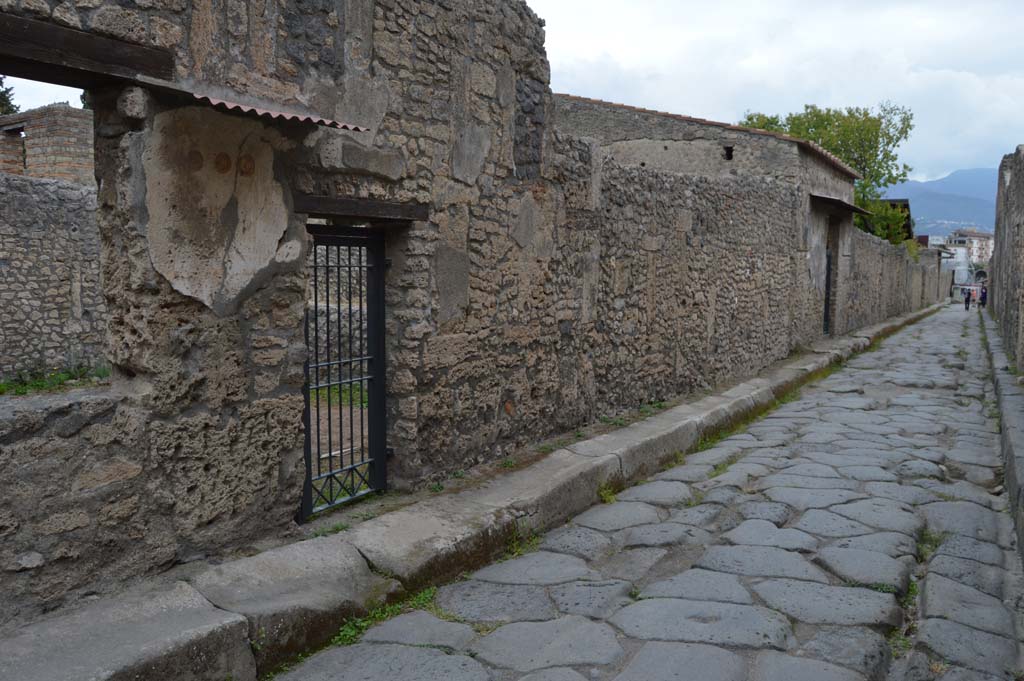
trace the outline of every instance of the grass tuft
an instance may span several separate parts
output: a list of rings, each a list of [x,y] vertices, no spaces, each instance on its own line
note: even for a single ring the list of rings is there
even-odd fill
[[[608,483],[603,483],[598,489],[598,496],[601,502],[606,504],[610,504],[616,502],[616,491],[615,487]]]
[[[349,529],[350,525],[344,522],[340,522],[332,525],[319,528],[312,532],[312,537],[321,537],[333,535]]]
[[[54,392],[70,387],[69,383],[91,379],[105,379],[110,377],[110,368],[105,366],[94,368],[85,366],[54,370],[49,372],[24,373],[10,380],[0,381],[0,396],[10,394],[21,396],[37,393]]]
[[[331,641],[331,645],[338,646],[344,646],[358,643],[362,636],[370,627],[405,613],[417,610],[430,610],[434,608],[434,599],[436,595],[436,587],[430,587],[401,602],[380,606],[372,610],[364,617],[351,618],[344,623]]]

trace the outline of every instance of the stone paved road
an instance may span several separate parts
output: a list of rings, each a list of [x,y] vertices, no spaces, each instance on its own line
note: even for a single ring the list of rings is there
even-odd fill
[[[1019,678],[1021,572],[1003,496],[991,388],[977,314],[953,306],[882,343],[739,434],[688,457],[685,463],[618,495],[616,503],[597,505],[544,537],[538,551],[484,568],[466,580],[439,589],[437,603],[451,621],[420,611],[404,615],[371,629],[357,645],[325,650],[282,678],[307,681],[345,680],[558,681],[883,681],[984,681]]]

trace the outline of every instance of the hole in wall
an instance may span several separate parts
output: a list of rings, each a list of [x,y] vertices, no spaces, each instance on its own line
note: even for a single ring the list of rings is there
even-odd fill
[[[723,147],[723,158],[728,161],[733,160],[734,156],[734,147],[727,145]]]

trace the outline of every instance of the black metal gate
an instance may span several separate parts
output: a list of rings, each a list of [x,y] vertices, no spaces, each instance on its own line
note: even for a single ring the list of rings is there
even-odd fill
[[[378,229],[308,224],[314,245],[308,263],[310,288],[305,327],[307,351],[305,398],[305,449],[306,475],[299,520],[304,520],[312,514],[386,488],[386,446],[384,316],[384,279],[385,261],[383,235]]]

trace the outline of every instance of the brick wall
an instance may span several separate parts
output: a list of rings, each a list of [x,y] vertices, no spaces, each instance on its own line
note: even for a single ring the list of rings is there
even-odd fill
[[[72,107],[65,103],[59,103],[0,117],[0,171],[42,178],[56,179],[91,186],[95,185],[93,155],[93,120],[92,111]]]

